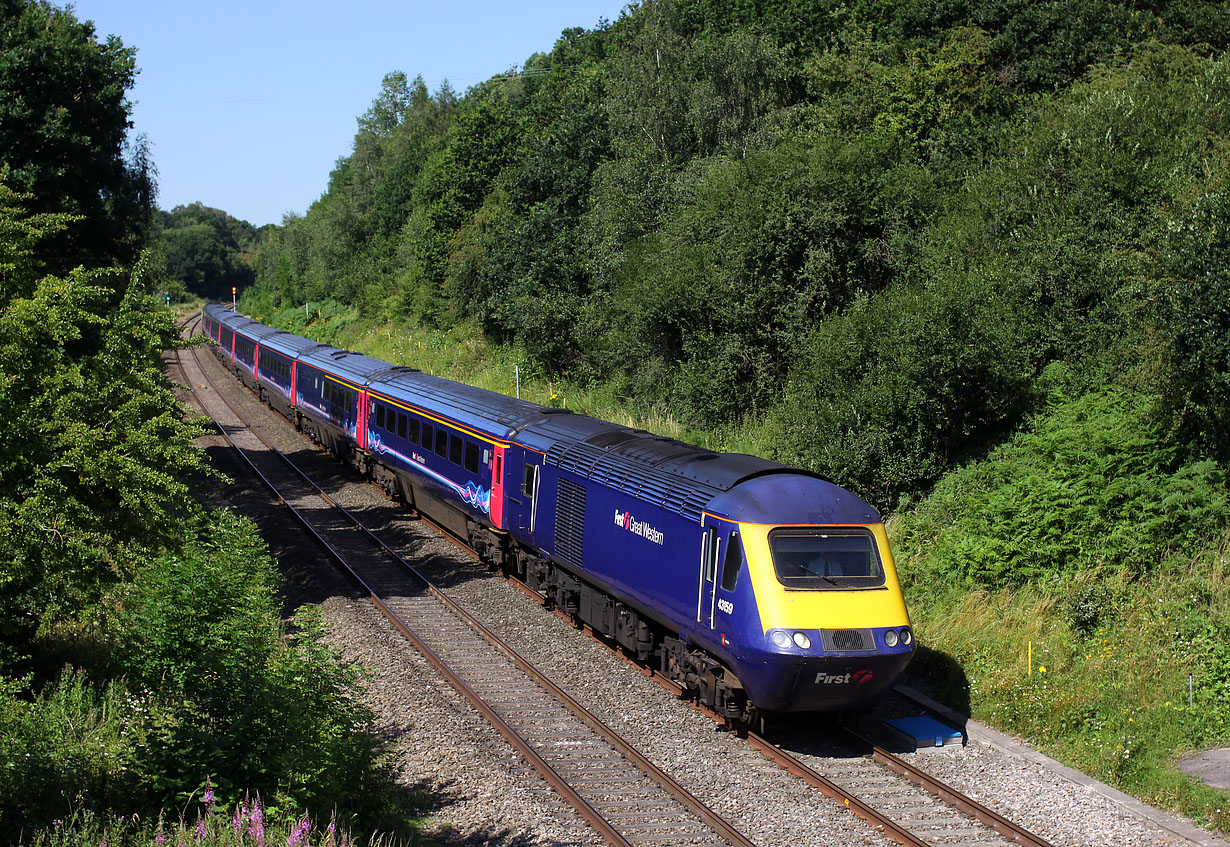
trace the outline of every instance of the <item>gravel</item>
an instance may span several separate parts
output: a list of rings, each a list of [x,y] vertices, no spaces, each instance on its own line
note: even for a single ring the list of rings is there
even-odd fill
[[[752,751],[747,745],[677,699],[592,638],[552,614],[418,523],[376,490],[314,448],[233,381],[214,378],[247,415],[276,424],[265,428],[266,437],[288,452],[342,504],[362,514],[369,526],[384,528],[386,540],[533,663],[550,671],[559,684],[755,841],[763,845],[884,845],[893,843]],[[443,845],[586,845],[602,843],[424,662],[369,605],[328,572],[319,550],[299,540],[267,494],[253,488],[211,437],[216,462],[239,482],[219,495],[256,517],[287,575],[288,608],[305,601],[321,603],[333,643],[345,657],[370,670],[366,696],[396,757],[402,782],[430,796],[431,816],[427,833]],[[926,769],[1062,847],[1081,845],[1174,845],[1181,839],[1031,762],[1022,762],[986,745],[973,744],[915,754]],[[816,732],[823,732],[826,717],[816,717]]]

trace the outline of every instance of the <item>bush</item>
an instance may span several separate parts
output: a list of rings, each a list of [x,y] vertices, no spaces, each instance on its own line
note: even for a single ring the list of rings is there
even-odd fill
[[[1163,429],[1151,414],[1157,398],[1112,388],[1068,400],[1059,398],[1022,433],[986,458],[945,476],[922,507],[901,517],[898,527],[899,551],[912,585],[960,584],[993,588],[1016,585],[1058,574],[1121,568],[1137,575],[1152,570],[1172,555],[1192,556],[1217,540],[1230,519],[1226,470],[1209,461],[1183,463],[1176,448],[1166,443]],[[1089,610],[1074,609],[1076,618],[1088,619]]]
[[[145,732],[145,710],[119,683],[96,688],[81,672],[67,669],[38,696],[28,700],[17,696],[23,686],[12,680],[0,680],[0,838],[12,838],[20,830],[66,817],[74,805],[87,804],[96,808],[127,807],[140,802],[141,781],[136,768]]]
[[[160,707],[161,721],[152,730],[147,749],[142,751],[141,770],[162,802],[188,793],[210,775],[221,797],[233,800],[248,789],[268,798],[283,796],[318,815],[345,808],[369,826],[389,810],[391,799],[389,775],[374,734],[372,714],[353,697],[359,671],[342,663],[324,641],[324,629],[318,611],[301,610],[288,634],[280,624],[275,569],[252,523],[225,511],[199,520],[184,551],[152,559],[139,575],[126,604],[126,631],[132,633],[124,650],[124,664],[134,679]]]
[[[1032,403],[1032,376],[1027,351],[1021,341],[1013,304],[999,297],[991,280],[960,279],[945,288],[895,289],[858,302],[846,313],[822,322],[800,352],[782,403],[771,415],[780,459],[813,469],[882,505],[893,505],[900,494],[919,488],[1011,426]]]
[[[1223,460],[1230,459],[1230,224],[1230,181],[1223,179],[1222,185],[1197,199],[1185,215],[1169,223],[1161,247],[1160,263],[1164,281],[1154,306],[1168,348],[1163,380],[1169,410],[1184,437]]]

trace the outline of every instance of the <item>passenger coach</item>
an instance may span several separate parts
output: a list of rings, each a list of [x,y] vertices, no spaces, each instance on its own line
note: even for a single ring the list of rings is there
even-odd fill
[[[736,722],[767,712],[848,710],[863,707],[892,684],[916,648],[881,517],[861,498],[808,472],[744,454],[720,454],[641,431],[468,386],[270,329],[216,304],[203,310],[204,331],[234,372],[305,433],[399,498],[463,538],[488,562],[517,576],[551,603],[683,685],[687,693]]]

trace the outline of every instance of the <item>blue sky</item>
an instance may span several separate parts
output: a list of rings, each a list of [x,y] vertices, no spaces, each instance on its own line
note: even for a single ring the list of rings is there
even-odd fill
[[[158,171],[160,207],[168,209],[197,200],[255,224],[280,223],[285,212],[302,213],[322,194],[337,158],[350,154],[357,119],[378,95],[384,74],[397,70],[422,77],[433,92],[446,78],[457,92],[523,63],[532,53],[550,50],[562,30],[576,25],[590,30],[603,18],[614,21],[625,4],[619,0],[561,0],[520,4],[493,1],[420,3],[373,0],[334,2],[275,0],[78,0],[72,3],[78,19],[93,21],[100,38],[113,34],[137,50],[138,80],[131,92],[133,132],[147,134]]]

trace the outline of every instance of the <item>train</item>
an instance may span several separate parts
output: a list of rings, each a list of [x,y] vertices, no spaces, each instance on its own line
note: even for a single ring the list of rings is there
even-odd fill
[[[400,501],[466,542],[486,564],[516,578],[552,606],[629,656],[676,682],[685,694],[733,724],[748,724],[776,713],[859,711],[873,703],[903,671],[917,647],[882,520],[875,508],[849,491],[809,471],[745,454],[715,452],[652,433],[463,384],[315,341],[261,324],[217,303],[202,309],[202,330],[226,367],[296,428]]]

